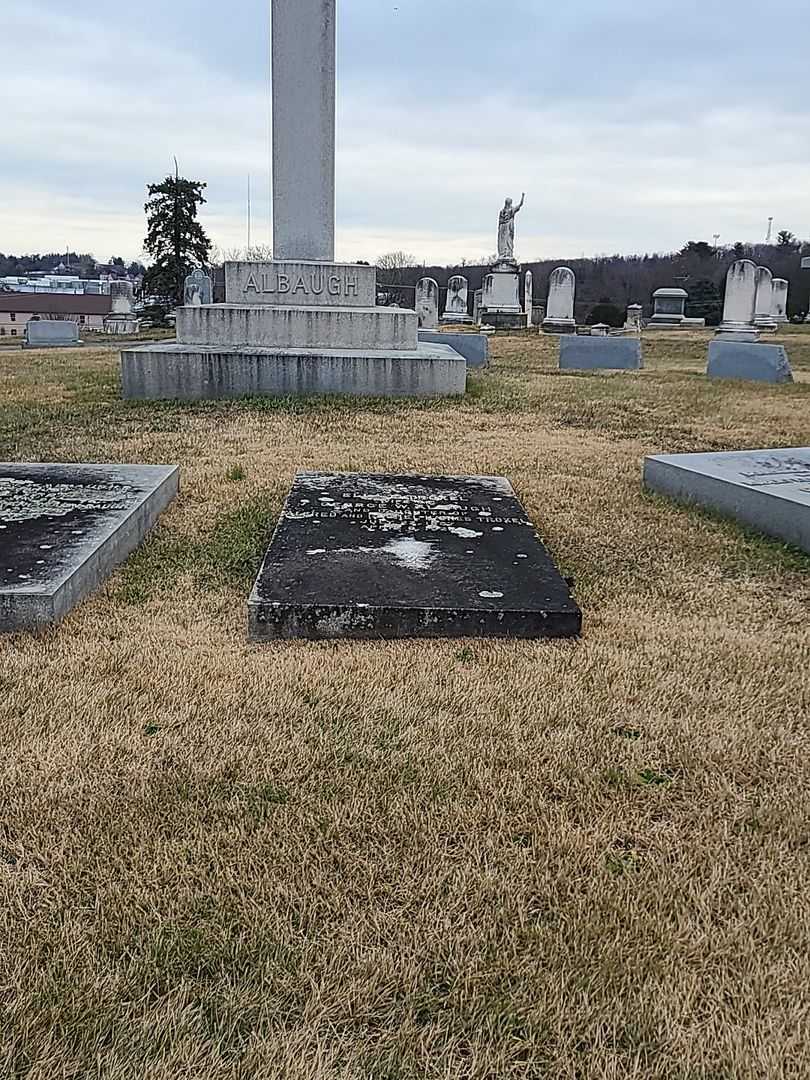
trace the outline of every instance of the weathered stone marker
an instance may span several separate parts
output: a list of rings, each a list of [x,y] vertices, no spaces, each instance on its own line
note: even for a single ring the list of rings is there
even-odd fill
[[[576,323],[574,315],[575,305],[576,277],[574,273],[569,267],[559,267],[550,274],[547,308],[547,313],[542,324],[543,333],[564,334],[576,332]]]
[[[810,553],[810,447],[718,453],[663,455],[646,458],[644,468],[644,482],[649,490],[720,513],[763,533],[794,545]]]
[[[753,342],[740,341],[725,337],[712,340],[709,345],[707,371],[708,378],[717,379],[734,379],[775,383],[793,382],[793,375],[786,349],[781,345],[770,345]]]
[[[618,370],[638,370],[643,367],[642,344],[639,337],[629,337],[596,335],[592,336],[562,335],[560,339],[560,349],[559,364],[560,370],[593,370],[597,369]]]
[[[97,587],[137,547],[178,492],[179,468],[166,466],[30,464],[0,464],[0,632],[34,629],[59,620]]]
[[[468,312],[468,302],[469,286],[468,279],[461,275],[454,275],[448,280],[446,304],[444,313],[441,319],[441,323],[452,324],[469,324],[473,321]]]
[[[249,601],[249,630],[252,641],[294,638],[522,637],[533,638],[577,636],[581,631],[582,615],[508,481],[499,477],[444,477],[353,474],[298,473]]]
[[[70,346],[77,346],[82,344],[79,338],[79,327],[76,322],[69,320],[52,320],[30,319],[25,327],[24,348],[40,348]]]

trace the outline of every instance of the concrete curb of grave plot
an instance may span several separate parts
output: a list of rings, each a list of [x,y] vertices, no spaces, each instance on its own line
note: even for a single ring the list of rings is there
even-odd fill
[[[249,347],[209,347],[172,343],[122,351],[122,386],[124,399],[188,401],[317,394],[385,397],[416,397],[463,396],[466,391],[466,360],[448,345],[423,344],[413,350],[356,353],[342,350],[284,350]]]
[[[567,335],[560,338],[559,370],[639,370],[643,368],[642,344],[638,337],[596,337]]]
[[[783,346],[746,342],[741,342],[720,338],[712,341],[709,346],[707,373],[708,377],[714,379],[731,379],[772,383],[793,383],[793,376],[787,353]]]
[[[422,343],[447,345],[463,356],[469,368],[477,368],[486,367],[489,362],[489,339],[487,335],[478,333],[429,331],[419,330],[418,339]]]
[[[105,582],[110,573],[138,547],[179,491],[179,467],[172,466],[0,463],[0,632],[17,632],[38,629],[58,621]]]
[[[786,449],[650,456],[645,459],[643,478],[646,489],[685,504],[703,508],[734,520],[763,534],[793,545],[810,554],[810,446]]]

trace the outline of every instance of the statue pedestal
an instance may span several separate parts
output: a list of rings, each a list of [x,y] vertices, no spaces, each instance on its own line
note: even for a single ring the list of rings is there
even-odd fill
[[[520,292],[520,274],[518,264],[512,261],[502,260],[494,266],[484,280],[479,316],[479,322],[499,329],[526,329],[526,316],[521,303]]]

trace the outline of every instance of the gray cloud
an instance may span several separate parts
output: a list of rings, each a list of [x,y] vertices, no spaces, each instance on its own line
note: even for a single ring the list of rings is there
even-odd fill
[[[341,258],[369,258],[401,246],[430,262],[481,257],[493,252],[496,212],[505,194],[529,193],[519,228],[519,254],[526,258],[672,249],[690,238],[762,239],[769,214],[782,226],[805,234],[805,194],[809,185],[810,94],[801,36],[788,31],[806,19],[802,1],[786,0],[780,7],[780,38],[762,39],[762,5],[749,0],[683,1],[675,11],[623,0],[577,0],[553,6],[534,0],[502,0],[494,17],[492,1],[339,0],[340,38],[338,193],[338,245]],[[206,226],[223,249],[245,243],[245,178],[253,176],[256,240],[268,239],[267,123],[267,3],[244,0],[238,10],[182,1],[143,0],[118,24],[102,8],[72,15],[51,0],[4,0],[5,29],[26,47],[8,52],[3,90],[4,154],[0,182],[0,249],[82,247],[104,258],[114,251],[137,257],[144,230],[142,207],[146,184],[167,174],[175,152],[185,173],[209,181]]]

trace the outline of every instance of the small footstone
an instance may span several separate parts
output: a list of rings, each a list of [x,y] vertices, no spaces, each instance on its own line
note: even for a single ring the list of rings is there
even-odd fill
[[[300,473],[296,478],[249,602],[249,629],[251,640],[352,638],[573,637],[581,633],[582,615],[508,481],[499,477],[443,477],[439,476]]]
[[[810,447],[731,452],[653,456],[645,459],[644,480],[647,489],[719,513],[747,526],[796,546],[810,553]]]
[[[114,568],[137,547],[178,492],[179,468],[170,466],[27,464],[1,463],[0,468],[0,633],[32,629],[56,622],[105,581]]]

